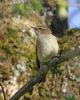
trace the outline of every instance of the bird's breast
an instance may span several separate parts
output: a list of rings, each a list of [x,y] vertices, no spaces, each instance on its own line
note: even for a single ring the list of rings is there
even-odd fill
[[[40,38],[38,38],[37,45],[37,51],[38,59],[42,62],[46,62],[52,58],[52,57],[57,55],[58,53],[58,43],[56,37],[50,36],[45,36],[47,37],[44,36]]]

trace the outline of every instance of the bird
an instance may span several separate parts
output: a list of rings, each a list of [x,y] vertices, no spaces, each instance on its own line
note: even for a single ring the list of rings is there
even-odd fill
[[[53,35],[50,29],[46,26],[36,26],[38,27],[33,27],[33,29],[34,29],[37,36],[36,47],[36,59],[37,67],[39,70],[41,66],[48,62],[54,57],[58,55],[59,50],[59,46],[58,42],[57,37]]]

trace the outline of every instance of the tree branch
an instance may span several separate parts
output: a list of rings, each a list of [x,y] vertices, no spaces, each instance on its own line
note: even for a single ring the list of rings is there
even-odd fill
[[[80,55],[80,48],[76,48],[75,50],[67,52],[67,53],[61,55],[60,57],[56,57],[49,62],[48,65],[49,66],[46,66],[40,69],[37,75],[35,76],[27,83],[21,88],[20,87],[19,91],[14,94],[10,99],[11,100],[19,100],[19,98],[32,88],[36,83],[40,83],[41,81],[46,75],[49,69],[53,68],[52,67],[65,61],[67,61],[75,57]]]

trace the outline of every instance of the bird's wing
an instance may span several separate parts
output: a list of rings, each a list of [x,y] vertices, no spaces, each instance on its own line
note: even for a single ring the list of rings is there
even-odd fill
[[[37,55],[37,42],[36,44],[36,61],[37,69],[41,68],[40,67],[40,62]]]

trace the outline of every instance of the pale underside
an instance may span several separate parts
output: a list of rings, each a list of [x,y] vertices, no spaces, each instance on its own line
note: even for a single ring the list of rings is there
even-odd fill
[[[53,57],[58,55],[58,51],[59,47],[58,49],[58,43],[56,37],[51,34],[48,35],[44,36],[46,35],[42,36],[43,35],[39,36],[39,38],[37,40],[37,55],[40,62],[41,63],[42,62],[46,62],[52,59]]]

